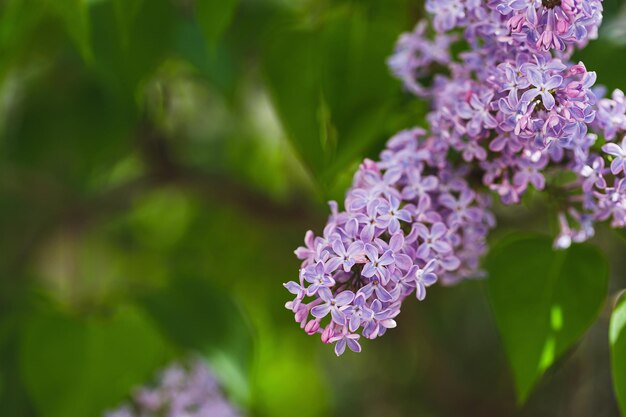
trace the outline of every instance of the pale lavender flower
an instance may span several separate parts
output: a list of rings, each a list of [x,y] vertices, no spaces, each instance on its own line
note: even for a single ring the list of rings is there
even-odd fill
[[[529,87],[530,83],[528,79],[525,74],[513,65],[509,63],[505,63],[502,67],[504,71],[504,80],[501,86],[501,92],[505,92],[508,91],[512,94],[517,95],[518,91],[525,89]]]
[[[422,176],[421,170],[417,168],[413,168],[408,170],[407,171],[407,186],[404,187],[402,191],[402,198],[406,200],[410,200],[424,196],[428,196],[428,193],[436,189],[439,183],[437,177],[431,175],[427,176]]]
[[[375,245],[370,244],[365,244],[365,252],[368,260],[363,269],[362,275],[365,277],[370,278],[376,275],[378,277],[384,282],[388,279],[386,267],[394,263],[394,258],[391,250],[387,250],[381,255]]]
[[[580,174],[585,178],[582,185],[582,189],[586,192],[590,192],[594,186],[600,189],[606,188],[607,184],[604,178],[605,170],[605,163],[603,157],[597,157],[593,159],[590,165],[586,165],[581,169]]]
[[[361,288],[360,292],[368,298],[369,298],[374,294],[377,299],[382,302],[386,303],[390,302],[394,300],[392,293],[385,288],[385,284],[377,277],[372,277],[369,283]]]
[[[334,259],[341,263],[345,272],[349,272],[356,262],[363,258],[364,248],[363,242],[357,241],[352,242],[347,248],[341,239],[336,239],[331,243],[332,248],[336,255],[330,257],[329,262],[333,262]],[[347,223],[352,225],[352,222]]]
[[[414,283],[416,290],[416,296],[418,300],[423,301],[426,296],[426,288],[434,284],[437,280],[437,275],[434,273],[436,260],[432,259],[422,268],[415,265],[411,268],[405,277],[405,279]]]
[[[610,99],[606,98],[600,99],[597,106],[598,108],[596,122],[599,128],[603,131],[604,135],[607,140],[613,140],[619,132],[626,132],[626,99],[623,92],[618,89],[614,90]]]
[[[335,281],[330,274],[337,267],[330,268],[323,262],[319,261],[316,265],[305,268],[302,275],[305,280],[310,283],[306,290],[306,295],[311,296],[318,292],[318,289],[330,287],[335,285]],[[293,285],[290,286],[295,289]]]
[[[434,15],[434,19],[433,23],[436,30],[440,32],[445,32],[454,28],[460,20],[461,21],[465,16],[465,8],[461,0],[427,0],[426,5],[426,10]]]
[[[388,228],[390,234],[395,234],[400,228],[400,221],[407,222],[411,222],[412,219],[409,211],[400,207],[401,200],[392,195],[388,201],[382,202],[378,207],[378,212],[380,216],[378,219],[381,225]]]
[[[479,222],[482,215],[482,210],[472,205],[475,196],[474,192],[469,189],[464,189],[457,198],[448,193],[442,195],[439,200],[441,204],[452,211],[448,217],[448,223],[453,226],[461,226],[469,222]]]
[[[375,300],[371,306],[372,310],[374,313],[374,318],[368,322],[363,332],[364,336],[373,339],[385,333],[387,329],[394,328],[398,325],[397,324],[394,319],[400,312],[399,307],[397,304],[384,308],[382,303],[378,300]]]
[[[513,181],[514,185],[520,190],[525,190],[530,182],[536,189],[541,190],[545,187],[545,179],[540,170],[546,165],[547,159],[541,159],[534,161],[530,158],[524,158],[517,161],[517,167],[520,169],[514,174]]]
[[[350,332],[355,332],[360,326],[362,322],[365,322],[374,318],[374,313],[369,307],[366,301],[368,297],[360,290],[356,295],[354,300],[353,305],[349,310],[350,315],[349,328]]]
[[[445,224],[441,223],[436,223],[429,229],[424,226],[418,227],[418,234],[423,239],[423,243],[419,247],[416,254],[420,258],[425,260],[429,259],[431,252],[434,252],[440,254],[444,254],[451,251],[452,248],[445,237],[447,232],[447,228]]]
[[[522,94],[521,101],[527,104],[531,102],[536,96],[541,96],[542,103],[547,110],[551,110],[555,104],[555,100],[553,94],[550,90],[558,89],[563,82],[563,78],[558,75],[549,76],[544,73],[539,73],[533,70],[528,72],[528,79],[533,87]]]
[[[499,126],[506,132],[514,132],[514,136],[510,135],[507,137],[519,141],[517,138],[520,134],[528,128],[531,122],[531,113],[535,107],[535,102],[531,103],[519,100],[518,95],[511,91],[506,98],[500,98],[498,102],[499,109],[504,117]],[[502,150],[505,145],[494,145],[494,149]]]
[[[306,232],[304,242],[305,242],[305,246],[297,248],[295,251],[295,253],[298,259],[304,260],[306,264],[310,263],[317,255],[316,247],[315,236],[313,232],[309,230]]]
[[[330,339],[330,343],[335,343],[335,352],[337,356],[341,356],[344,352],[347,345],[352,351],[357,353],[361,351],[361,347],[358,341],[360,337],[358,334],[352,334],[344,331],[339,335],[335,336]]]
[[[406,89],[417,96],[428,96],[430,93],[430,88],[421,84],[421,79],[426,78],[429,74],[429,69],[435,65],[447,66],[450,62],[450,55],[449,48],[455,37],[441,34],[437,35],[431,40],[426,36],[427,22],[422,20],[416,26],[414,32],[402,34],[397,43],[394,53],[387,62],[393,74],[402,81]]]
[[[458,114],[465,119],[469,120],[467,124],[467,131],[470,136],[476,136],[481,132],[483,128],[488,129],[492,129],[496,127],[498,123],[494,117],[490,114],[490,105],[491,101],[494,96],[494,93],[490,91],[486,91],[479,96],[478,94],[473,94],[468,102],[462,102],[457,108]]]
[[[387,227],[387,224],[382,220],[378,209],[380,205],[380,200],[374,200],[368,204],[367,208],[365,213],[358,213],[356,217],[359,223],[363,224],[364,226],[359,237],[365,242],[369,242],[378,234]]]
[[[324,303],[312,308],[311,313],[313,316],[319,319],[323,318],[330,312],[334,322],[340,325],[345,325],[346,321],[345,315],[342,311],[347,309],[349,304],[351,303],[355,296],[353,292],[349,291],[344,291],[340,293],[335,297],[328,288],[324,287],[319,289],[318,294],[320,298]]]

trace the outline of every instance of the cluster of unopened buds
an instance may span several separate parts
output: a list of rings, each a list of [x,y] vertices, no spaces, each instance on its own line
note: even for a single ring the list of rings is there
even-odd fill
[[[605,99],[603,88],[595,86],[596,76],[581,63],[569,62],[573,51],[596,37],[602,18],[601,0],[426,0],[426,10],[433,15],[432,26],[422,20],[413,32],[401,35],[389,63],[390,68],[410,92],[431,102],[427,130],[417,128],[401,132],[389,140],[378,161],[364,160],[345,199],[343,212],[331,201],[331,215],[321,237],[307,231],[305,245],[295,251],[302,263],[299,279],[284,285],[296,297],[286,305],[309,335],[320,334],[323,343],[334,343],[337,356],[347,348],[360,352],[360,337],[374,339],[393,327],[404,299],[413,293],[423,301],[427,287],[438,281],[447,284],[482,275],[479,266],[481,256],[486,252],[485,238],[495,222],[489,206],[491,193],[504,204],[516,204],[530,187],[545,191],[557,200],[560,229],[554,245],[561,249],[594,236],[594,223],[607,220],[612,227],[626,227],[626,98],[618,89]],[[455,55],[451,49],[460,40],[468,47]]]

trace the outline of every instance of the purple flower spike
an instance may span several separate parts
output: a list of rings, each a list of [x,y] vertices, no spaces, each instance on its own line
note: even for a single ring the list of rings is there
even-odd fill
[[[336,354],[342,354],[347,347],[359,352],[358,335],[371,339],[384,335],[388,329],[396,327],[395,317],[399,314],[402,302],[415,291],[417,299],[424,299],[426,288],[440,277],[449,283],[451,274],[461,277],[475,275],[479,257],[484,253],[486,235],[493,222],[487,210],[489,199],[471,189],[463,178],[464,174],[445,161],[446,148],[437,146],[441,142],[424,140],[424,131],[415,129],[397,135],[390,141],[379,162],[369,161],[361,165],[346,199],[346,211],[341,212],[336,205],[331,205],[331,215],[321,237],[307,235],[307,248],[300,251],[304,258],[300,281],[286,284],[287,289],[296,297],[286,305],[294,311],[297,321],[307,334],[320,334],[323,343],[335,343]]]
[[[410,295],[424,301],[428,287],[438,281],[448,284],[483,275],[479,269],[480,259],[487,250],[486,237],[496,223],[490,209],[490,193],[505,204],[518,204],[529,188],[543,189],[547,184],[558,189],[561,231],[556,246],[563,247],[592,237],[596,221],[607,221],[614,227],[626,227],[626,98],[618,89],[605,99],[602,86],[595,87],[596,74],[580,62],[571,62],[572,53],[597,36],[602,17],[602,0],[426,0],[426,10],[432,14],[432,31],[427,22],[420,22],[413,32],[401,35],[388,65],[409,92],[429,99],[428,127],[403,130],[392,137],[378,160],[365,159],[356,172],[342,211],[337,203],[332,203],[329,219],[320,236],[307,232],[304,245],[295,251],[302,264],[299,278],[284,285],[293,297],[286,304],[307,334],[321,334],[323,343],[334,343],[338,356],[348,348],[360,352],[359,337],[375,339],[396,326],[395,318]],[[463,36],[464,51],[451,53],[450,47]],[[566,185],[554,180],[553,176],[572,179]],[[611,143],[616,137],[625,139],[620,143]]]

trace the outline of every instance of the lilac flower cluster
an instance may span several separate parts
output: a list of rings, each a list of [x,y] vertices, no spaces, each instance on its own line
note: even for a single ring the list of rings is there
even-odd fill
[[[597,75],[582,64],[570,62],[568,58],[573,50],[596,38],[602,18],[601,0],[492,0],[485,2],[470,0],[428,0],[425,7],[433,14],[434,34],[429,34],[426,23],[420,22],[418,31],[402,36],[390,61],[392,72],[402,80],[408,90],[415,93],[413,85],[421,79],[434,79],[432,85],[416,94],[431,98],[432,110],[428,116],[431,134],[450,155],[457,154],[482,176],[483,185],[498,195],[505,204],[517,204],[529,186],[541,191],[549,186],[549,192],[559,199],[561,232],[556,241],[558,248],[593,237],[595,222],[610,219],[613,227],[625,227],[624,171],[619,168],[624,154],[621,146],[612,142],[626,134],[626,101],[622,92],[617,90],[608,98],[602,98],[602,87],[594,87]],[[439,73],[425,71],[415,72],[410,65],[403,67],[399,64],[412,62],[409,58],[396,58],[407,54],[407,45],[414,45],[410,53],[423,62],[423,45],[434,45],[428,37],[453,39],[457,30],[462,30],[469,49],[453,57],[450,48],[453,42],[437,44],[447,51],[429,52],[429,56],[448,57],[447,61],[437,61],[446,68]],[[569,184],[555,186],[551,180],[566,172],[574,173],[577,179]],[[417,80],[407,80],[411,72]]]
[[[608,142],[602,146],[599,152],[592,152],[588,155],[586,164],[578,167],[577,172],[577,181],[572,185],[579,185],[582,194],[574,193],[569,196],[567,200],[569,219],[576,224],[573,229],[564,213],[560,213],[560,221],[561,231],[556,245],[560,247],[567,247],[572,241],[577,242],[584,241],[594,235],[594,223],[598,221],[610,221],[610,225],[615,228],[626,228],[626,136],[623,136],[626,132],[621,132],[622,139],[620,143]],[[610,161],[610,166],[606,166],[605,161]]]
[[[140,387],[134,394],[130,403],[122,406],[117,410],[106,413],[104,417],[237,417],[241,415],[228,401],[221,391],[217,380],[207,366],[199,359],[195,359],[189,363],[181,364],[176,363],[171,365],[160,374],[158,384],[154,387]]]
[[[477,273],[479,259],[485,250],[485,237],[495,221],[488,209],[490,202],[486,195],[474,192],[464,178],[468,172],[446,163],[434,141],[422,140],[426,131],[414,129],[401,132],[389,141],[379,163],[366,159],[355,176],[354,183],[345,200],[346,211],[339,212],[336,203],[331,203],[332,214],[321,237],[307,231],[305,246],[297,249],[296,254],[303,261],[298,282],[288,282],[285,286],[296,298],[285,305],[295,313],[296,319],[310,336],[319,332],[324,343],[334,343],[336,355],[341,355],[347,347],[356,352],[360,351],[360,335],[370,339],[383,335],[387,329],[396,326],[395,317],[399,314],[402,301],[414,292],[418,301],[425,298],[426,288],[438,281],[451,282]]]
[[[552,49],[564,51],[569,47],[575,46],[580,47],[585,45],[589,39],[593,39],[597,37],[598,28],[602,21],[602,5],[601,0],[506,0],[504,1],[492,1],[492,5],[507,18],[506,24],[510,29],[513,36],[530,47],[540,51],[547,51]]]
[[[594,87],[597,75],[580,63],[569,61],[572,52],[596,37],[602,18],[602,0],[427,0],[425,9],[433,15],[432,28],[424,21],[399,38],[394,54],[388,61],[391,70],[411,93],[430,100],[432,108],[427,116],[428,130],[416,129],[399,133],[389,141],[378,162],[366,160],[359,169],[340,213],[336,203],[331,203],[332,213],[322,236],[307,232],[306,245],[295,252],[303,261],[299,281],[284,284],[296,298],[286,304],[309,335],[320,333],[324,343],[334,343],[337,356],[347,348],[360,352],[359,336],[373,339],[394,326],[402,301],[414,291],[421,301],[428,286],[438,280],[447,284],[479,274],[479,257],[486,251],[485,237],[495,222],[489,210],[489,193],[495,193],[504,204],[517,204],[529,189],[546,190],[560,208],[557,216],[562,229],[554,244],[562,248],[594,236],[594,222],[609,220],[613,227],[626,227],[626,137],[626,101],[621,91],[615,91],[610,98],[604,98],[600,87]],[[460,54],[451,52],[461,39],[466,47]],[[563,185],[563,173],[574,179]]]

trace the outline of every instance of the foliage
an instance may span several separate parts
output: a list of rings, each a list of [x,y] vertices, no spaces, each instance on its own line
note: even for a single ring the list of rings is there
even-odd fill
[[[551,239],[542,236],[516,237],[491,247],[486,264],[489,275],[487,286],[495,316],[514,375],[519,401],[525,401],[538,378],[566,351],[576,342],[597,317],[606,297],[608,278],[608,266],[602,255],[593,247],[586,245],[574,246],[567,250],[556,251],[552,249]]]
[[[298,264],[292,253],[306,228],[322,229],[326,198],[341,199],[360,160],[376,155],[392,132],[422,123],[428,103],[411,104],[384,64],[397,35],[417,22],[423,5],[409,0],[256,0],[4,0],[0,5],[0,415],[20,417],[96,416],[117,405],[167,363],[192,351],[207,357],[230,399],[252,415],[264,416],[377,415],[465,415],[469,408],[484,416],[514,414],[516,409],[505,361],[498,348],[496,332],[477,282],[443,290],[433,288],[430,302],[407,307],[402,329],[371,345],[371,353],[341,362],[302,335],[283,308],[286,296],[279,284],[293,279]],[[491,277],[485,284],[521,399],[526,397],[541,374],[576,343],[597,316],[607,291],[606,260],[587,245],[554,256],[546,239],[517,237],[496,247],[487,261]],[[541,391],[553,396],[545,401],[537,391],[520,414],[540,416],[571,412],[577,388],[572,377],[547,378]],[[585,54],[616,87],[626,87],[613,58],[625,56],[624,45],[596,42]],[[624,404],[623,332],[619,324],[624,302],[616,307],[611,332],[615,387],[620,404]],[[543,213],[530,208],[519,216],[503,209],[503,229],[545,228]],[[606,415],[615,415],[616,404],[598,394],[580,409],[597,410],[598,403],[608,403]],[[566,370],[594,357],[582,349],[581,357],[563,360]],[[617,274],[610,291],[625,287]],[[580,374],[592,381],[597,366]],[[600,237],[603,246],[614,247],[612,239]],[[605,393],[609,382],[600,380]]]

